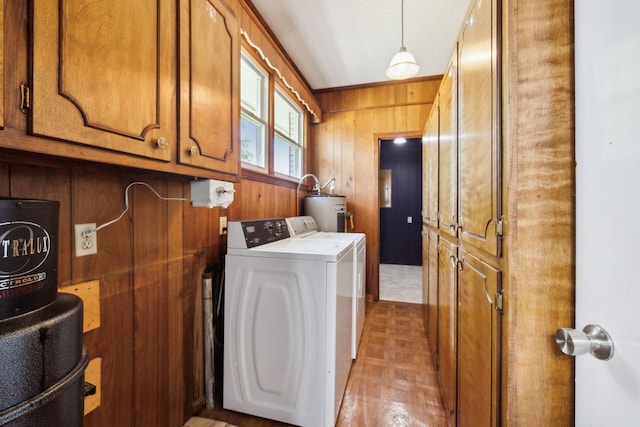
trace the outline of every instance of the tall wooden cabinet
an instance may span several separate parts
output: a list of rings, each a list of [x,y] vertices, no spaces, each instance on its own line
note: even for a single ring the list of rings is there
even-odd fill
[[[458,411],[458,426],[495,426],[500,424],[499,408],[500,404],[499,391],[500,377],[499,372],[502,304],[501,271],[469,252],[461,251],[458,264],[457,287],[458,310],[457,315],[457,335]]]
[[[477,0],[472,2],[459,36],[457,45],[438,91],[437,99],[425,126],[423,150],[424,156],[423,181],[427,186],[423,198],[423,220],[426,251],[423,255],[427,271],[424,277],[427,333],[439,379],[443,401],[448,413],[450,426],[499,426],[500,355],[501,281],[501,157],[499,131],[498,23],[500,0]],[[432,246],[438,261],[434,264]]]
[[[458,124],[457,73],[457,47],[442,78],[439,93],[439,117],[438,121],[439,137],[437,141],[438,151],[438,156],[436,160],[439,169],[437,185],[437,208],[439,221],[438,226],[442,234],[457,236],[458,220],[458,203],[457,199],[458,171],[458,147],[457,128]]]
[[[500,256],[500,245],[501,241],[498,237],[500,224],[500,141],[498,133],[498,99],[497,36],[496,32],[498,20],[496,0],[475,0],[472,4],[459,38],[459,65],[458,72],[459,114],[459,192],[458,196],[459,206],[458,224],[461,231],[460,238],[466,243],[494,255]]]
[[[438,153],[439,149],[438,145],[439,139],[439,107],[438,96],[436,96],[430,115],[426,124],[423,136],[423,207],[423,222],[432,227],[437,227],[438,221]]]
[[[457,341],[456,333],[457,319],[456,313],[457,309],[457,285],[458,247],[452,242],[444,238],[440,238],[438,246],[438,266],[437,321],[437,343],[438,378],[440,382],[441,392],[450,420],[455,421],[457,412],[456,391],[456,363]]]

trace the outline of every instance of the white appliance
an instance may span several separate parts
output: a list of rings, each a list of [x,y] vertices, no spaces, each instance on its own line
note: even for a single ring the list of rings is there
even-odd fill
[[[295,217],[286,218],[286,220],[290,235],[293,237],[310,239],[337,240],[348,242],[352,244],[354,248],[353,256],[354,254],[353,268],[354,266],[352,289],[353,296],[352,301],[352,332],[351,355],[353,359],[356,359],[358,349],[364,325],[365,315],[366,259],[366,235],[363,233],[353,233],[331,232],[318,231],[318,225],[312,216],[299,216]]]
[[[230,222],[228,228],[228,249],[226,257],[225,290],[225,329],[223,399],[223,408],[302,426],[333,426],[336,422],[351,366],[351,301],[353,262],[353,244],[332,240],[322,242],[290,238],[286,222],[282,219]]]
[[[347,201],[345,196],[329,194],[309,194],[303,198],[304,215],[313,217],[316,221],[318,230],[330,232],[345,232],[346,230]]]

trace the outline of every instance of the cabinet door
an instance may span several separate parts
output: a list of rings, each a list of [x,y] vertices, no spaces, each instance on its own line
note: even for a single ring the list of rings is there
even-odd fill
[[[438,264],[439,279],[438,290],[438,346],[439,368],[438,373],[443,394],[451,425],[455,425],[456,400],[456,308],[458,249],[454,244],[440,237],[439,243]]]
[[[423,186],[426,190],[423,202],[423,221],[428,225],[432,227],[438,227],[438,161],[439,109],[437,96],[425,127],[423,138]]]
[[[457,124],[457,52],[456,50],[443,77],[439,90],[439,178],[439,227],[442,233],[454,236],[457,234],[457,175],[458,171],[457,164],[458,153],[457,148],[458,143]]]
[[[175,142],[175,27],[174,20],[175,10],[170,2],[154,0],[115,0],[104,2],[85,0],[32,1],[32,99],[29,131],[33,134],[155,159],[170,161],[171,151],[162,143],[157,142],[162,138],[170,144]],[[69,153],[59,153],[76,156],[71,144]]]
[[[486,427],[499,425],[499,370],[500,330],[501,314],[496,309],[497,294],[501,291],[501,272],[468,253],[462,252],[461,267],[458,276],[458,426]]]
[[[438,352],[438,283],[438,235],[430,231],[427,234],[428,274],[425,276],[427,281],[426,288],[426,297],[428,306],[427,311],[427,337],[432,356],[434,359],[434,364],[437,368]]]
[[[423,223],[421,232],[422,238],[422,304],[423,324],[427,338],[428,340],[429,328],[429,256],[429,234],[428,229]]]
[[[237,175],[240,167],[238,150],[239,97],[239,25],[233,13],[219,0],[182,0],[180,18],[180,135],[178,159],[180,163]]]
[[[468,243],[495,255],[500,255],[500,240],[496,235],[496,223],[500,215],[500,158],[497,109],[498,95],[496,31],[497,25],[492,25],[496,16],[496,0],[485,1],[476,0],[471,9],[459,42],[459,151],[459,172],[460,176],[459,201],[459,221],[462,228],[461,238]]]

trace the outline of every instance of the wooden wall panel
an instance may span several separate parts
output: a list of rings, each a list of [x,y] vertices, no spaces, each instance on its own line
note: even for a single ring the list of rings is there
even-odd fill
[[[10,183],[9,175],[10,165],[4,162],[0,162],[0,197],[7,197],[10,193],[9,187]]]
[[[355,145],[355,111],[346,111],[341,114],[341,135],[339,153],[334,153],[334,164],[340,164],[340,176],[336,178],[336,184],[337,194],[341,194],[347,197],[347,210],[351,211],[349,200],[354,200],[356,192],[355,169],[355,165],[358,160],[358,153]],[[322,185],[330,176],[326,177],[319,177]]]
[[[313,146],[311,164],[311,170],[317,172],[321,181],[336,176],[336,192],[347,196],[348,209],[354,214],[355,231],[367,233],[367,293],[377,300],[378,296],[379,236],[378,179],[379,157],[378,138],[382,135],[389,137],[396,135],[420,136],[442,77],[436,77],[409,81],[341,89],[318,91],[315,95],[323,111],[322,123],[313,125],[311,133]]]
[[[122,425],[133,425],[134,392],[133,331],[133,296],[131,280],[131,223],[125,218],[99,231],[97,236],[98,254],[75,259],[73,246],[67,251],[60,251],[60,259],[72,263],[72,272],[69,282],[64,284],[71,284],[96,279],[100,280],[101,327],[86,334],[84,340],[91,357],[102,357],[101,382],[102,392],[101,405],[85,418],[86,425],[106,427],[112,422]],[[129,178],[95,171],[71,171],[71,213],[61,217],[61,224],[67,223],[70,230],[67,238],[70,243],[73,224],[95,222],[98,226],[117,217],[124,208],[123,193]]]
[[[124,190],[131,181],[145,181],[163,196],[189,198],[189,183],[182,179],[158,177],[89,164],[62,165],[51,159],[51,167],[27,164],[34,158],[25,155],[21,162],[0,162],[0,196],[60,200],[59,287],[90,280],[100,280],[101,327],[85,333],[84,342],[92,357],[102,357],[102,398],[100,406],[85,417],[85,426],[169,426],[180,425],[203,406],[202,316],[201,299],[202,274],[207,265],[222,262],[226,247],[226,237],[218,235],[219,215],[228,216],[230,220],[274,216],[283,217],[296,215],[296,188],[246,180],[236,185],[235,202],[227,209],[192,208],[189,201],[164,201],[157,198],[146,187],[136,186],[129,190],[129,210],[122,219],[98,231],[98,254],[75,258],[73,244],[73,223],[94,223],[100,225],[118,217],[125,207]],[[21,159],[19,155],[11,154],[11,159]]]
[[[71,188],[70,183],[70,175],[68,171],[34,166],[13,165],[11,169],[10,184],[10,196],[18,198],[29,198],[60,201],[59,218],[68,218],[70,213]],[[71,232],[71,226],[70,222],[60,221],[58,233],[59,234],[58,249],[59,254],[69,252],[72,247],[70,239],[66,238]],[[59,255],[58,268],[58,284],[69,284],[71,277],[71,264]]]
[[[508,185],[507,217],[508,221],[505,243],[508,253],[508,269],[505,292],[508,299],[504,327],[505,344],[503,391],[507,397],[504,408],[503,425],[527,425],[535,418],[538,425],[573,425],[574,402],[573,361],[558,351],[552,336],[560,325],[573,325],[575,313],[575,187],[573,71],[573,2],[569,0],[545,0],[536,3],[513,1],[503,3],[506,17],[505,40],[508,47],[504,54],[506,97],[509,110],[505,123],[506,161],[504,185]]]
[[[145,379],[141,381],[135,381],[134,388],[136,403],[134,410],[135,418],[135,425],[151,425],[158,426],[167,425],[167,414],[149,408],[164,408],[168,406],[167,371],[168,344],[167,339],[167,291],[168,281],[166,264],[170,237],[167,232],[167,202],[160,200],[146,188],[139,186],[134,186],[130,195],[130,202],[133,206],[131,214],[133,218],[133,250],[134,332],[134,368],[137,379]],[[166,183],[155,180],[147,180],[159,194],[166,194]],[[155,363],[148,362],[155,359]]]

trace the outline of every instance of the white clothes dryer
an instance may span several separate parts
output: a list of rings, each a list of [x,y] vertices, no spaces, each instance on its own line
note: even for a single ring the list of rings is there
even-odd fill
[[[353,261],[353,246],[349,243],[330,240],[323,242],[290,238],[284,218],[252,221],[229,222],[225,275],[225,329],[223,399],[223,408],[302,426],[333,426],[336,422],[351,366],[351,296]]]
[[[366,290],[366,235],[362,233],[328,232],[322,231],[318,231],[318,224],[312,216],[300,216],[287,218],[286,220],[290,235],[293,237],[310,239],[337,240],[348,242],[352,244],[354,248],[352,296],[352,322],[351,357],[356,359],[363,330],[365,318]]]

